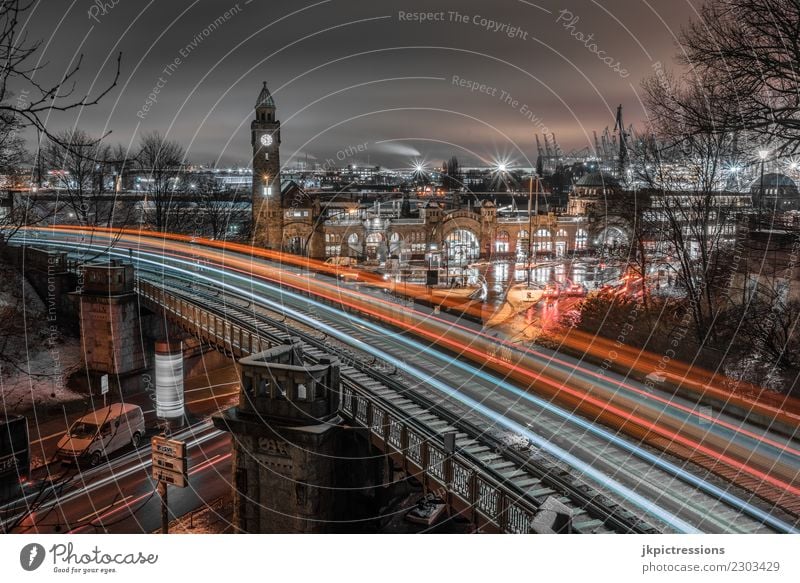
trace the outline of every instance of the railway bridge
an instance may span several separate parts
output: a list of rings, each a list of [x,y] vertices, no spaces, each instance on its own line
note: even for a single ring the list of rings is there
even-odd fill
[[[319,493],[336,488],[330,473],[323,475],[309,464],[320,463],[336,454],[329,441],[298,438],[297,429],[312,422],[295,419],[294,433],[284,430],[291,425],[284,416],[269,423],[270,410],[261,410],[262,433],[244,430],[243,409],[257,401],[252,378],[274,378],[274,371],[265,376],[258,359],[289,345],[297,347],[304,363],[294,362],[299,371],[334,363],[338,368],[334,415],[317,428],[319,434],[330,427],[357,432],[390,469],[400,470],[421,483],[424,490],[444,502],[450,515],[457,514],[469,521],[477,532],[540,533],[575,532],[579,533],[654,532],[653,528],[620,508],[612,507],[589,490],[574,487],[572,477],[557,468],[534,464],[486,432],[409,389],[397,378],[395,364],[363,357],[304,324],[288,321],[286,316],[259,308],[248,300],[220,294],[188,283],[153,281],[139,277],[136,288],[142,306],[161,313],[172,324],[238,360],[242,381],[240,406],[214,419],[218,427],[233,431],[248,451],[237,451],[236,491],[240,493],[236,516],[241,530],[268,532],[271,524],[280,523],[280,531],[311,532],[336,530],[336,501],[314,507],[308,499],[327,499]],[[265,501],[269,487],[253,485],[259,466],[274,476],[281,471],[298,485],[278,500]],[[294,521],[275,521],[278,516],[295,517]],[[281,399],[294,398],[284,390]],[[319,455],[308,455],[317,446]],[[309,488],[317,492],[309,497]]]

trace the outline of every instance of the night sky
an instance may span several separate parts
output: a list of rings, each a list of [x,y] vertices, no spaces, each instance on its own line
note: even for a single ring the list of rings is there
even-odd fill
[[[26,25],[30,38],[43,38],[42,61],[48,65],[36,75],[41,82],[56,80],[81,52],[85,57],[76,92],[102,88],[112,77],[115,51],[124,52],[119,86],[99,105],[75,115],[53,115],[47,124],[54,132],[76,125],[96,135],[111,130],[111,143],[135,144],[143,132],[158,130],[186,145],[189,160],[196,163],[249,165],[249,123],[262,80],[266,80],[276,100],[282,127],[282,164],[293,165],[295,161],[379,164],[392,168],[409,167],[415,158],[434,164],[455,153],[465,166],[503,158],[525,167],[536,162],[535,133],[554,132],[564,150],[592,145],[592,131],[613,125],[616,106],[623,103],[627,123],[638,123],[647,115],[640,102],[640,82],[659,61],[670,68],[677,51],[676,36],[694,15],[700,0],[576,0],[527,2],[522,0],[364,1],[171,0],[167,1],[122,0],[57,2],[40,0]],[[157,101],[144,110],[149,94],[160,85]],[[422,11],[434,21],[409,20]]]

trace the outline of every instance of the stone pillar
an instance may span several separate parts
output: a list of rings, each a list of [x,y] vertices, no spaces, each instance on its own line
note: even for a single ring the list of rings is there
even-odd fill
[[[326,259],[325,254],[325,244],[323,222],[319,221],[318,226],[314,226],[314,231],[310,237],[307,250],[308,257],[312,259],[322,260]]]
[[[300,343],[285,344],[240,360],[238,364],[242,381],[239,405],[214,417],[215,426],[234,434],[234,521],[241,533],[314,533],[334,531],[341,507],[340,496],[335,488],[337,459],[341,458],[339,404],[339,362],[329,358],[315,364],[304,360]]]
[[[91,372],[123,375],[143,369],[145,365],[138,300],[133,288],[133,266],[116,261],[105,264],[87,265],[84,270],[83,286],[73,293],[79,296],[80,312],[80,331],[87,369]]]

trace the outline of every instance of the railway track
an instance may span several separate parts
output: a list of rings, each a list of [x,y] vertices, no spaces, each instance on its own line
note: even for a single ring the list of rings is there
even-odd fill
[[[197,281],[190,288],[176,280],[175,292],[202,304],[206,308],[212,307],[225,317],[236,319],[263,333],[268,332],[277,342],[298,334],[311,348],[335,353],[349,363],[344,372],[350,382],[360,382],[367,388],[402,410],[410,417],[420,417],[438,430],[447,428],[459,431],[457,446],[488,467],[499,467],[501,477],[513,476],[521,487],[541,495],[559,494],[600,522],[583,524],[586,532],[595,532],[589,527],[602,525],[608,530],[616,532],[648,532],[670,530],[664,525],[630,508],[602,486],[576,474],[558,460],[540,452],[526,453],[508,446],[492,423],[478,413],[455,403],[443,401],[441,395],[420,383],[418,379],[405,378],[401,370],[391,374],[375,369],[375,359],[365,355],[364,361],[354,358],[354,352],[343,342],[335,342],[303,322],[288,321],[287,317],[254,305],[250,300],[227,293],[221,298],[216,290],[199,291]],[[499,408],[528,419],[543,437],[553,439],[598,460],[602,457],[604,467],[614,479],[623,478],[657,503],[676,509],[683,516],[690,517],[699,530],[710,532],[774,532],[762,523],[641,460],[636,460],[627,452],[618,450],[577,428],[570,428],[562,419],[550,418],[541,411],[525,411],[528,406],[517,401],[500,397]],[[387,342],[338,324],[338,329],[348,336],[361,336],[361,340],[388,351],[391,347]],[[444,370],[439,376],[456,387],[462,387],[473,379]],[[158,284],[164,286],[164,272],[158,272]],[[477,450],[470,440],[478,438]]]

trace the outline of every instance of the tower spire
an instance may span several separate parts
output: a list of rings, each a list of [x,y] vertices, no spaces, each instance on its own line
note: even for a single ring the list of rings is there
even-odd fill
[[[256,105],[256,109],[263,108],[270,108],[275,109],[275,103],[273,98],[267,86],[267,82],[263,81],[262,88],[257,99]]]

